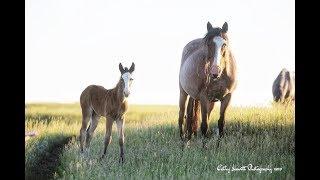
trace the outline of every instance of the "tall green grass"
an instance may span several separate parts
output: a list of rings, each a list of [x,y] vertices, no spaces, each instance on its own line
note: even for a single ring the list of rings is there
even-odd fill
[[[102,153],[105,130],[105,119],[101,117],[99,125],[94,134],[89,151],[83,154],[79,154],[79,141],[74,137],[65,147],[60,156],[60,163],[55,173],[55,178],[72,179],[204,179],[295,179],[295,149],[294,106],[288,106],[274,105],[270,107],[229,107],[226,116],[226,135],[217,146],[218,138],[214,132],[208,141],[208,148],[202,148],[202,138],[199,130],[198,137],[194,137],[188,147],[182,146],[178,132],[178,108],[174,106],[151,106],[131,105],[126,116],[125,127],[125,164],[119,165],[119,149],[117,132],[114,124],[112,135],[113,139],[109,146],[106,158],[101,161],[97,161]],[[26,171],[47,148],[39,149],[43,144],[48,146],[55,138],[46,139],[43,137],[54,137],[53,134],[67,136],[79,135],[81,123],[81,113],[79,104],[66,105],[62,104],[28,104],[26,112],[26,130],[37,130],[41,134],[26,143]],[[261,167],[280,168],[283,170],[270,172],[248,171],[236,171],[230,172],[217,170],[218,165],[224,165],[228,167],[241,167],[250,164]],[[209,125],[210,131],[216,132],[219,108],[215,108],[210,118]]]

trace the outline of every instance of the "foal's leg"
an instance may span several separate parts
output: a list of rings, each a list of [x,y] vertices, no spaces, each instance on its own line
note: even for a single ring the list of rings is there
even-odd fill
[[[88,148],[90,144],[93,134],[98,124],[98,119],[99,121],[100,116],[98,115],[94,112],[93,111],[91,118],[91,122],[88,129],[87,128],[86,141],[86,148]]]
[[[219,136],[222,137],[223,137],[224,133],[225,117],[225,112],[230,103],[231,97],[231,93],[227,94],[221,102],[220,113],[220,117],[218,121],[219,132]]]
[[[124,163],[124,146],[123,148],[124,144],[124,119],[122,119],[124,118],[120,119],[116,122],[117,124],[118,133],[119,137],[120,155],[119,163],[122,162],[120,163]]]
[[[180,137],[183,142],[184,137],[184,133],[182,125],[183,125],[185,112],[186,110],[186,104],[188,95],[187,94],[180,86],[180,90],[179,107],[179,117],[178,121],[179,127]]]
[[[91,112],[88,108],[84,108],[83,106],[82,111],[82,125],[80,131],[80,151],[83,152],[84,148],[85,137],[86,133],[87,126],[91,116]]]
[[[111,135],[112,131],[113,120],[110,118],[106,118],[106,132],[104,144],[103,156],[102,154],[101,158],[104,158],[106,154],[108,145],[109,145],[112,139]]]

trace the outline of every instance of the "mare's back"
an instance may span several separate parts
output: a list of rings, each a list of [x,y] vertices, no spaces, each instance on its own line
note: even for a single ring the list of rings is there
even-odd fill
[[[197,38],[199,39],[195,39],[191,41],[184,47],[182,55],[181,64],[182,65],[185,60],[193,53],[196,51],[202,46],[203,40],[202,38]]]

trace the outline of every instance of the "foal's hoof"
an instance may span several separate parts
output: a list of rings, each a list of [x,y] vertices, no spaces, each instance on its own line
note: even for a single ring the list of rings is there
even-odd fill
[[[119,158],[119,163],[124,164],[124,160],[125,162],[124,157],[125,156],[123,156]]]
[[[99,157],[99,161],[103,160],[105,158],[105,154],[104,154]]]

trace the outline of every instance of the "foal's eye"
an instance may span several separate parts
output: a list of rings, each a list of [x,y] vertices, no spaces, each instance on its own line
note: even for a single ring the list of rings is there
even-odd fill
[[[134,78],[130,78],[130,81],[134,80],[132,79]]]

